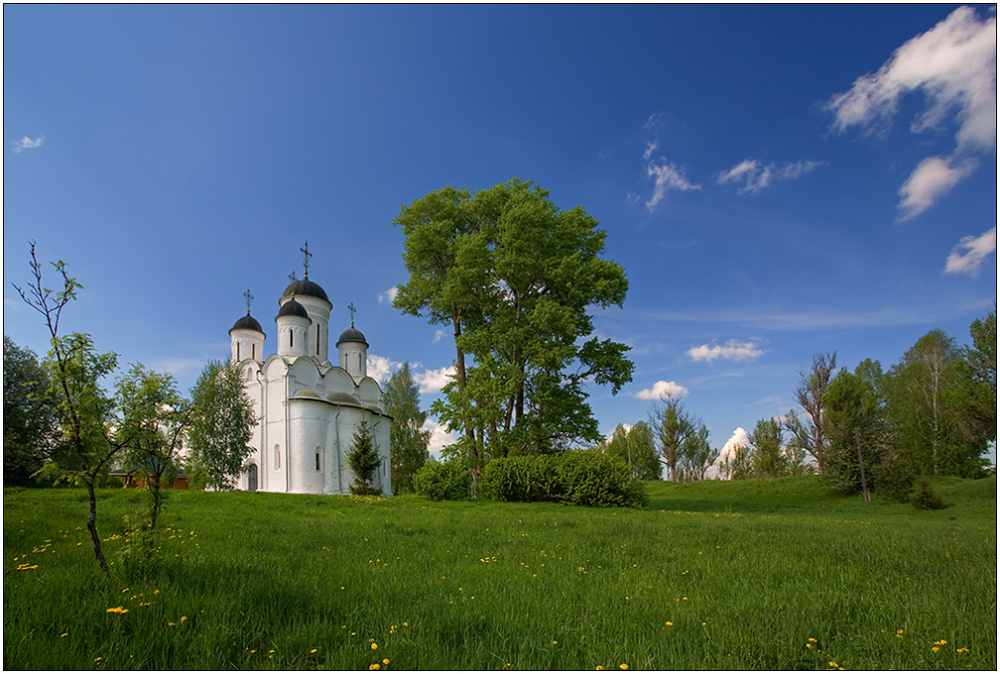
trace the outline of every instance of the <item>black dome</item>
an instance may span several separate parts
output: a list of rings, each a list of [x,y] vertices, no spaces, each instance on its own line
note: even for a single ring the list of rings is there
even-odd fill
[[[282,296],[296,295],[317,297],[329,303],[328,297],[323,288],[316,283],[307,279],[296,280],[291,283],[285,290]]]
[[[278,315],[279,318],[283,316],[297,316],[309,319],[308,311],[298,302],[292,297],[281,306]]]
[[[248,312],[247,314],[235,322],[230,332],[233,330],[244,329],[254,330],[263,334],[263,330],[262,327],[257,320],[252,317]]]
[[[363,334],[352,326],[352,327],[344,331],[340,336],[337,343],[338,344],[345,342],[359,342],[369,346]]]

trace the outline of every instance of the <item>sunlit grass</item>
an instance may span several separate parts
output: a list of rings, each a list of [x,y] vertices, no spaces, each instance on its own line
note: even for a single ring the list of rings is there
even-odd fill
[[[649,485],[649,510],[579,508],[551,504],[441,503],[408,496],[386,499],[259,494],[172,493],[162,519],[161,549],[154,565],[134,572],[114,564],[110,580],[100,576],[84,528],[85,494],[70,490],[7,490],[4,499],[4,666],[9,669],[586,669],[920,669],[996,669],[996,481],[945,481],[936,485],[951,508],[916,512],[907,505],[870,503],[833,496],[814,477],[766,482]],[[140,494],[122,490],[101,493],[101,527],[110,560],[121,547],[122,517],[140,505]]]

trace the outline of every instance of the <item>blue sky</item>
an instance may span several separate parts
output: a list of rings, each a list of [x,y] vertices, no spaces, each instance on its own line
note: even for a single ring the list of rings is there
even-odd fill
[[[264,326],[271,354],[277,302],[293,271],[302,274],[300,247],[308,240],[313,256],[309,274],[332,299],[331,333],[350,325],[346,306],[353,301],[378,372],[409,361],[422,384],[426,409],[454,359],[453,344],[436,326],[391,308],[391,289],[406,281],[401,232],[390,224],[402,206],[448,184],[479,190],[516,177],[536,181],[561,209],[583,206],[607,231],[606,255],[624,266],[631,285],[624,307],[596,312],[597,332],[631,346],[636,376],[617,396],[593,386],[590,401],[603,433],[645,419],[657,395],[671,392],[707,424],[713,446],[722,447],[736,430],[793,408],[794,386],[816,352],[836,351],[843,367],[871,356],[889,368],[922,334],[939,327],[965,345],[970,322],[989,313],[996,299],[996,6],[920,5],[776,6],[329,6],[96,6],[4,5],[4,333],[40,354],[47,350],[45,327],[10,287],[28,282],[28,240],[36,240],[40,260],[63,259],[85,288],[64,316],[63,330],[92,333],[98,348],[173,374],[187,391],[208,359],[228,357],[228,329],[245,311],[244,290],[253,290],[252,313]]]

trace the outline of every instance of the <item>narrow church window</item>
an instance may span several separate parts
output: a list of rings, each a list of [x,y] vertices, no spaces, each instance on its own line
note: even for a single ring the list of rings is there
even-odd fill
[[[280,446],[275,444],[275,468],[280,470],[281,465]]]
[[[236,353],[236,358],[237,362],[241,360],[240,355],[240,344],[238,341],[236,345],[237,346]]]
[[[256,360],[255,351],[255,344],[252,344],[252,359]]]
[[[321,471],[320,456],[320,452],[318,447],[317,450],[315,454],[315,466],[317,471]]]
[[[317,357],[320,353],[320,327],[321,326],[317,325],[316,346],[316,351]]]
[[[358,356],[359,363],[358,368],[359,366],[359,372],[362,371],[363,367],[363,354],[359,353]]]
[[[290,330],[289,332],[290,340],[290,347],[294,347],[294,331]]]

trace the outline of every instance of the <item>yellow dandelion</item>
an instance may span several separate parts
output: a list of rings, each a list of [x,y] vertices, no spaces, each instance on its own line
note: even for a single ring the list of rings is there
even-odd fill
[[[186,616],[182,616],[180,620],[182,622],[186,621],[187,619],[187,617]]]
[[[101,661],[102,659],[102,657],[96,657],[94,660],[95,663],[97,663]]]
[[[666,624],[668,626],[673,626],[673,623],[669,621],[667,621]]]
[[[813,648],[813,644],[809,643],[807,643],[806,646],[807,648],[811,649]]]
[[[168,622],[168,626],[172,627],[177,625],[177,623],[172,622]]]
[[[380,665],[377,663],[376,663],[369,666],[369,670],[378,670],[380,669]]]
[[[598,665],[595,669],[599,671],[606,669],[602,666]]]
[[[628,665],[623,663],[619,666],[621,670],[626,670],[628,669]]]
[[[390,659],[386,658],[382,660],[384,665],[388,665],[390,661],[388,660]]]
[[[108,608],[106,612],[108,613],[112,613],[120,615],[128,613],[128,610],[120,606],[118,607]]]
[[[312,649],[311,649],[310,653],[313,654],[317,653],[317,650],[319,649],[314,648]]]
[[[814,638],[809,638],[808,641],[812,643],[816,643],[817,640]]]
[[[61,634],[60,637],[61,638],[68,636],[68,632]]]
[[[371,649],[374,650],[375,650],[378,648],[378,644],[373,642],[371,645]]]
[[[934,652],[938,652],[939,651],[939,647],[937,646],[935,646],[930,649]]]

